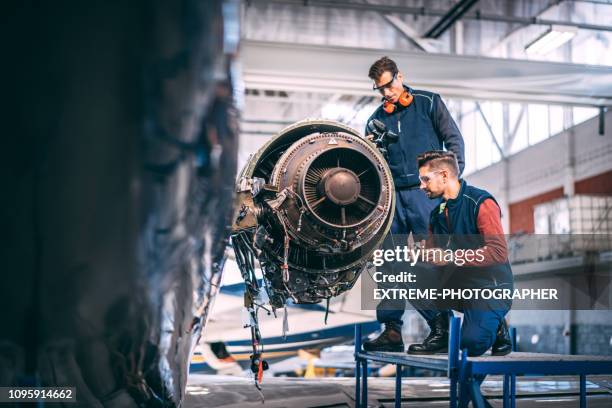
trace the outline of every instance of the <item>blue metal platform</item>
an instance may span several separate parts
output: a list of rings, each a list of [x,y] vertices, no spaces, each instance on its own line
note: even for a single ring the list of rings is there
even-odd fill
[[[450,323],[449,353],[436,355],[409,355],[405,353],[365,352],[361,349],[361,326],[355,325],[355,404],[357,408],[367,406],[368,392],[367,385],[368,361],[373,361],[396,365],[395,407],[401,407],[401,389],[402,367],[407,366],[446,372],[451,384],[450,388],[449,403],[450,408],[466,408],[471,400],[475,408],[492,407],[481,394],[480,385],[486,375],[503,375],[503,408],[516,408],[516,375],[578,375],[580,380],[580,408],[586,408],[586,376],[596,374],[612,374],[612,357],[531,353],[514,352],[506,356],[495,356],[467,357],[467,350],[460,350],[461,322],[459,318],[453,317]],[[516,332],[512,329],[513,346],[516,347]]]

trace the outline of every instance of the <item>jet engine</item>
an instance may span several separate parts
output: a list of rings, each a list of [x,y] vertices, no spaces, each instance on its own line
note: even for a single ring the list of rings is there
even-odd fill
[[[258,260],[263,273],[264,295],[256,290],[251,295],[265,303],[269,302],[273,309],[282,307],[289,298],[295,303],[316,303],[340,294],[353,286],[371,254],[379,245],[390,227],[394,211],[394,190],[391,172],[376,144],[363,137],[355,130],[338,122],[323,120],[307,120],[295,124],[283,130],[249,158],[237,180],[237,213],[234,221],[232,241],[238,264],[248,285],[260,286],[254,276],[254,257]]]

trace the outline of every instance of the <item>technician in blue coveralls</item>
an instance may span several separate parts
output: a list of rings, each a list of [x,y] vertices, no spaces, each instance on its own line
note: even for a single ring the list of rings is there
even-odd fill
[[[368,75],[374,82],[373,88],[383,95],[382,103],[368,120],[377,119],[385,124],[388,130],[395,132],[399,137],[398,142],[388,146],[388,160],[396,188],[396,211],[391,230],[392,234],[408,235],[412,232],[416,242],[428,235],[429,215],[433,208],[439,204],[439,200],[430,200],[419,187],[420,183],[416,157],[425,151],[447,149],[455,154],[461,173],[464,168],[464,144],[462,136],[457,126],[439,95],[431,92],[413,89],[403,84],[404,75],[399,71],[395,62],[387,57],[382,57],[371,66]],[[376,338],[363,344],[365,351],[405,351],[401,335],[402,316],[405,308],[405,302],[400,300],[383,300],[377,307],[377,320],[385,325],[385,330]],[[444,335],[440,330],[447,330],[450,313],[446,311],[433,316],[424,316],[433,333]]]

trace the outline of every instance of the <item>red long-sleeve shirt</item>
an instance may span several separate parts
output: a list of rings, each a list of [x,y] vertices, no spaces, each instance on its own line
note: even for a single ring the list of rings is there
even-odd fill
[[[485,244],[481,249],[483,249],[484,260],[480,262],[475,261],[471,262],[466,262],[466,266],[487,266],[506,263],[508,254],[503,228],[501,224],[501,212],[494,200],[488,198],[483,201],[479,208],[477,219],[477,226],[479,233],[483,236]]]

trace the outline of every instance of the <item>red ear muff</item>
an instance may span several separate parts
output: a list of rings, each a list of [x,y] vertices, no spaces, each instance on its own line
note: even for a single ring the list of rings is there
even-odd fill
[[[395,104],[388,101],[385,101],[383,104],[383,109],[386,113],[390,114],[394,112],[396,108],[396,106]]]
[[[410,104],[413,100],[413,95],[406,91],[404,91],[400,97],[399,96],[398,103],[401,105],[405,107],[409,106]]]
[[[412,103],[413,99],[413,95],[408,92],[409,91],[404,91],[400,97],[399,96],[398,102],[401,106],[406,107],[410,105]],[[389,114],[393,113],[396,109],[396,104],[390,102],[385,100],[383,104],[383,110],[388,114]]]

